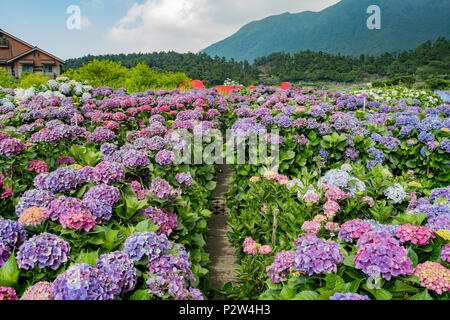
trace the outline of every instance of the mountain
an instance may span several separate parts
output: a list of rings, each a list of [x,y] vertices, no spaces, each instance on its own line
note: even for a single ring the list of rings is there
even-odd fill
[[[343,0],[338,3],[319,12],[306,11],[294,14],[288,13],[268,17],[262,20],[252,22],[244,26],[236,33],[229,37],[202,50],[209,55],[223,57],[240,61],[247,60],[252,62],[256,58],[276,52],[293,53],[308,50],[355,56],[366,55],[379,55],[386,52],[392,52],[414,48],[428,40],[434,41],[439,37],[450,38],[450,0]],[[381,30],[370,30],[367,26],[367,19],[372,15],[367,13],[367,8],[372,5],[378,5],[381,10]]]

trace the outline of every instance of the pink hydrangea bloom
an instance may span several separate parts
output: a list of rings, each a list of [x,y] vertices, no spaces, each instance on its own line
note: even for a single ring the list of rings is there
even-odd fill
[[[272,252],[272,248],[271,247],[267,245],[264,245],[259,248],[259,252],[260,254],[265,255],[270,254]]]
[[[257,247],[257,243],[252,239],[250,238],[246,238],[243,244],[244,252],[251,255],[255,255],[258,251]]]
[[[306,231],[309,234],[316,234],[320,231],[321,227],[321,224],[317,222],[313,221],[305,221],[302,226],[302,229]]]
[[[78,230],[82,228],[87,232],[94,228],[95,228],[95,219],[92,214],[86,211],[80,210],[71,210],[64,214],[60,217],[60,221],[61,225],[65,228]]]
[[[362,202],[364,203],[367,202],[369,206],[369,207],[373,208],[372,207],[375,205],[374,200],[372,197],[366,196],[362,198],[361,201]]]
[[[396,234],[398,238],[399,238],[401,242],[405,242],[409,241],[414,244],[426,245],[429,244],[429,240],[432,238],[435,238],[434,232],[427,227],[419,226],[408,224],[398,227]]]
[[[436,292],[440,295],[450,290],[450,270],[438,263],[429,261],[424,263],[417,266],[414,272],[415,275],[420,278],[420,285]]]

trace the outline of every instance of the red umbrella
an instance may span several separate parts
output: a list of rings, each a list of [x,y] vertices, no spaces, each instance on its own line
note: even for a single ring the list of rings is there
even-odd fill
[[[288,88],[292,87],[292,84],[288,82],[285,82],[281,84],[281,89],[286,90]]]
[[[205,87],[202,81],[198,80],[193,80],[192,82],[192,86],[195,88],[201,89],[205,89]]]

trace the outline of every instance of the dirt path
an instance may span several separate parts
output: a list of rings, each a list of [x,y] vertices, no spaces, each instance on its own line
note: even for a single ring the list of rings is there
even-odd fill
[[[233,172],[228,166],[222,165],[220,168],[222,172],[217,176],[217,187],[213,193],[213,204],[212,208],[213,214],[208,224],[209,230],[207,241],[206,250],[210,255],[212,267],[209,277],[212,288],[220,290],[226,283],[230,282],[234,283],[235,269],[239,267],[239,262],[235,254],[235,250],[228,241],[226,233],[232,230],[227,224],[228,210],[225,203],[225,194],[228,190],[228,184]]]

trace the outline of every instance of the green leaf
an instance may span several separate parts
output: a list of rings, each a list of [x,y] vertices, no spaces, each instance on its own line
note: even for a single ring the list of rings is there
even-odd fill
[[[425,289],[425,290],[410,297],[408,300],[435,300],[429,295],[428,290],[429,289]]]
[[[408,251],[408,257],[410,258],[413,263],[413,267],[415,268],[418,264],[419,260],[418,261],[418,256],[415,251],[411,248],[409,248]]]
[[[150,296],[148,295],[146,290],[137,290],[137,291],[133,293],[129,300],[151,300]]]
[[[202,234],[198,233],[195,233],[191,238],[194,244],[199,247],[204,247],[206,243],[204,239]]]
[[[412,286],[411,286],[404,282],[399,280],[396,280],[393,287],[392,291],[399,292],[403,292],[416,293],[420,290],[416,288]]]
[[[294,290],[289,288],[288,286],[284,286],[282,290],[281,291],[279,296],[280,300],[290,300],[294,298],[295,296],[295,292]]]
[[[344,289],[345,285],[345,281],[338,275],[334,274],[327,274],[325,280],[326,280],[326,284],[324,288],[326,290],[340,290]]]
[[[9,287],[13,287],[17,284],[20,272],[20,271],[17,266],[16,260],[14,254],[11,254],[11,255],[7,262],[3,264],[3,265],[0,269],[0,286]]]
[[[319,296],[319,294],[313,291],[303,291],[299,293],[291,300],[318,300]]]
[[[207,190],[212,191],[216,189],[216,187],[217,183],[214,181],[210,181],[205,185],[207,186],[205,186]]]
[[[355,267],[355,264],[356,266],[354,259],[357,257],[353,255],[349,256],[346,256],[343,261],[343,264],[350,267]]]
[[[365,290],[371,293],[376,299],[377,300],[392,300],[392,294],[388,291],[384,289],[369,289],[365,283],[363,286],[364,290]]]

